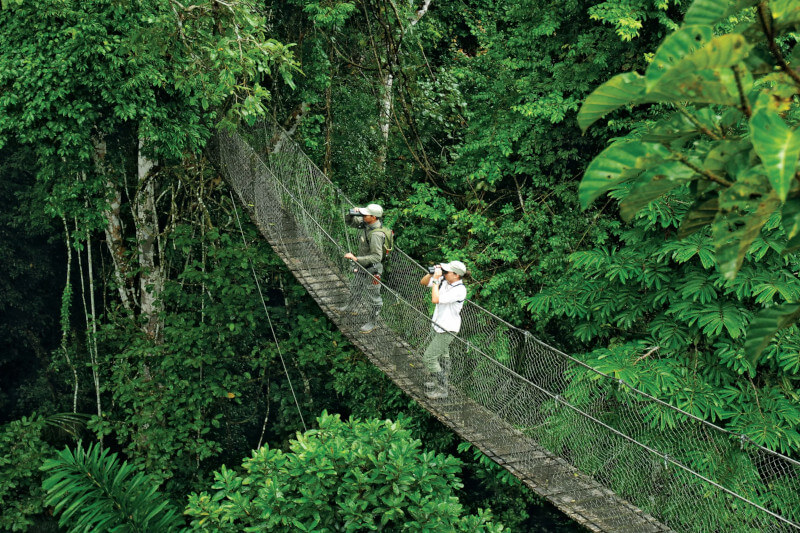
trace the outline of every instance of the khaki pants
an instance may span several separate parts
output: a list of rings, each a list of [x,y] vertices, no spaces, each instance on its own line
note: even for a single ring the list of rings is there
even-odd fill
[[[434,374],[442,372],[443,368],[450,368],[450,361],[449,348],[455,337],[450,332],[438,333],[432,329],[431,339],[423,355],[423,361],[428,371]]]

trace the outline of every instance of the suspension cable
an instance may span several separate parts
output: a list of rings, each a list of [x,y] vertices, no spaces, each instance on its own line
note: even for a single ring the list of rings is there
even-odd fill
[[[268,310],[252,260],[248,253],[248,261],[256,284],[263,308],[264,309],[277,351],[293,397],[304,431],[308,430],[302,414],[296,394],[290,378],[288,370],[273,325],[270,314]],[[250,251],[246,240],[238,213],[238,207],[231,190],[229,189],[230,194],[234,211],[246,251]],[[259,440],[259,449],[261,446],[261,440]]]

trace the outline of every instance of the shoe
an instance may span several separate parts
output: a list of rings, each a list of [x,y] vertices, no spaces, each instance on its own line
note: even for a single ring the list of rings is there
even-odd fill
[[[344,315],[349,314],[354,316],[359,314],[358,310],[349,306],[341,306],[343,307],[339,307],[335,308],[335,312],[340,315]]]
[[[362,333],[369,333],[375,329],[377,328],[377,324],[371,321],[361,326],[362,327],[358,330]]]

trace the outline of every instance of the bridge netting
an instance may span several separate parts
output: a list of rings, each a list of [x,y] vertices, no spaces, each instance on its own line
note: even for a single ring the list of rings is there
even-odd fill
[[[779,532],[800,530],[800,463],[674,407],[611,376],[603,374],[503,320],[469,300],[462,311],[462,330],[451,345],[450,387],[617,494],[677,532]],[[320,271],[332,270],[346,288],[353,275],[353,263],[342,257],[348,251],[354,251],[355,230],[345,225],[344,212],[354,204],[320,171],[291,138],[270,120],[252,126],[218,133],[216,144],[219,161],[226,177],[258,224],[308,257],[322,257]],[[398,340],[411,354],[423,353],[431,331],[430,291],[418,283],[427,270],[396,246],[392,254],[390,271],[382,280],[381,330],[371,342],[385,342],[386,352],[396,351]],[[540,456],[509,441],[507,450],[515,462],[535,468]],[[346,295],[316,294],[332,310]],[[287,219],[301,231],[283,232]],[[427,378],[420,363],[418,380]],[[491,421],[486,419],[486,429],[491,432]]]

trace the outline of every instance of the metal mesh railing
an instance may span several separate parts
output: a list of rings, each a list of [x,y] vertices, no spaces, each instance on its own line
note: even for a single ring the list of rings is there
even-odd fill
[[[451,346],[450,386],[554,454],[677,531],[704,532],[736,531],[775,532],[800,530],[800,462],[764,448],[743,437],[706,422],[600,372],[543,343],[468,300],[462,312],[463,328]],[[320,261],[320,270],[333,270],[346,287],[354,275],[353,264],[342,256],[353,249],[354,230],[345,227],[344,210],[353,205],[278,127],[267,121],[252,127],[217,135],[218,156],[226,177],[262,228],[295,252],[292,256],[311,272]],[[394,350],[398,339],[415,354],[423,352],[430,334],[430,291],[418,283],[426,270],[396,247],[392,255],[390,272],[381,280],[383,303],[380,320],[393,335],[385,340],[387,350]],[[518,465],[535,468],[539,456],[509,443],[508,449]],[[319,294],[321,301],[341,302],[342,296]],[[486,420],[483,430],[492,431],[492,420]],[[285,231],[290,219],[292,231]]]

